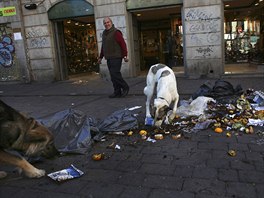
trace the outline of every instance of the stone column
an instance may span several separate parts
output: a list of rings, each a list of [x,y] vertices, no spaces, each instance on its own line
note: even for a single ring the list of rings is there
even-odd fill
[[[223,21],[224,15],[223,8],[223,4],[222,0],[183,0],[183,18],[184,40],[185,72],[189,78],[193,78],[210,77],[217,78],[221,76],[224,71],[224,42]]]
[[[132,39],[130,38],[130,34],[132,26],[128,25],[132,23],[126,9],[126,1],[124,0],[107,0],[109,1],[101,0],[95,0],[94,3],[95,18],[96,26],[96,30],[98,46],[99,53],[100,53],[102,42],[102,33],[105,28],[104,27],[103,23],[103,19],[108,16],[112,19],[113,23],[117,29],[118,28],[123,34],[123,36],[127,45],[129,62],[125,63],[123,60],[122,70],[121,70],[123,77],[128,77],[132,76],[131,72],[132,70],[133,60],[131,46],[130,42]],[[100,75],[104,78],[108,80],[110,80],[109,74],[107,66],[106,61],[104,58],[101,65],[100,66]]]

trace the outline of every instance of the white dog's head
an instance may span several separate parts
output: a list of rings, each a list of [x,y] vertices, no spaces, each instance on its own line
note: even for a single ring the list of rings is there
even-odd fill
[[[154,124],[156,127],[160,127],[165,119],[166,119],[168,113],[170,109],[168,102],[164,99],[160,98],[156,98],[155,100],[154,98]]]

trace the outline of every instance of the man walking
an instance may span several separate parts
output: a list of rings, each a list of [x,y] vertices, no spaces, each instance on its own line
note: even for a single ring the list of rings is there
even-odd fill
[[[123,58],[125,62],[128,62],[127,55],[127,47],[122,34],[121,31],[116,28],[115,27],[112,21],[109,17],[106,17],[103,21],[105,29],[103,32],[102,37],[102,46],[99,58],[98,60],[99,64],[100,64],[103,57],[107,60],[107,64],[109,71],[114,90],[114,93],[109,96],[109,98],[115,98],[124,97],[128,94],[129,90],[129,86],[123,78],[121,72],[122,60]]]

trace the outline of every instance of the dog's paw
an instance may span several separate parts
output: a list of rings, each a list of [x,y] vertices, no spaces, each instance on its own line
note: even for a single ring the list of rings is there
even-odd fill
[[[0,171],[0,179],[2,179],[6,177],[7,175],[8,174],[4,171]]]
[[[34,169],[29,171],[25,171],[25,175],[30,178],[39,178],[45,176],[45,170],[34,168]]]

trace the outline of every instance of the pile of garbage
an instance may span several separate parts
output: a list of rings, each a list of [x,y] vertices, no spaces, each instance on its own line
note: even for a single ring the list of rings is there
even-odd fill
[[[180,120],[179,120],[171,125],[178,126],[182,126],[191,125],[187,128],[185,127],[180,129],[186,132],[191,132],[212,127],[213,129],[220,128],[223,130],[233,131],[236,130],[241,131],[247,133],[253,133],[253,126],[264,126],[264,110],[256,110],[254,107],[256,103],[250,103],[249,97],[251,98],[254,93],[248,95],[241,95],[234,103],[230,103],[226,104],[217,102],[211,98],[202,98],[202,100],[206,102],[206,105],[200,101],[200,97],[191,102],[189,106],[185,106],[184,109],[186,110]],[[193,108],[193,104],[197,104],[195,103],[199,103],[201,108],[196,109]],[[190,118],[188,114],[191,116]]]
[[[211,128],[216,132],[220,133],[224,131],[236,131],[243,132],[247,134],[251,134],[254,133],[254,127],[257,126],[262,128],[264,125],[264,93],[261,91],[255,91],[249,88],[246,92],[239,95],[233,94],[222,96],[224,95],[218,94],[222,97],[215,97],[197,96],[193,101],[192,97],[189,101],[181,101],[182,105],[178,108],[177,113],[180,116],[171,124],[173,127],[173,131],[180,131],[184,133],[190,133],[197,132],[200,130]],[[257,131],[264,133],[262,129],[262,131]],[[229,103],[225,102],[229,100]]]
[[[58,150],[63,153],[68,153],[85,154],[90,148],[95,141],[100,141],[105,140],[105,135],[109,134],[124,135],[130,136],[136,133],[143,140],[154,142],[157,140],[161,140],[166,136],[170,136],[174,139],[178,139],[182,137],[186,137],[192,133],[196,133],[202,130],[211,128],[214,132],[219,133],[226,131],[227,134],[235,131],[247,134],[258,133],[264,141],[264,93],[261,91],[256,91],[249,89],[243,93],[241,86],[234,87],[228,82],[221,80],[217,80],[213,86],[207,83],[203,84],[199,90],[188,100],[182,100],[177,110],[177,117],[169,124],[161,126],[161,129],[154,126],[146,126],[144,122],[140,122],[136,110],[141,108],[141,106],[133,107],[129,109],[119,110],[113,113],[102,120],[97,120],[86,115],[82,112],[71,108],[60,112],[40,122],[46,126],[54,133],[55,139],[55,145]],[[258,127],[261,127],[257,131],[253,131]]]
[[[235,89],[228,81],[217,80],[214,85],[207,83],[203,84],[197,92],[193,94],[189,100],[184,100],[180,101],[180,105],[177,110],[177,118],[168,125],[162,125],[162,127],[158,129],[154,127],[143,128],[147,131],[148,136],[155,139],[161,139],[156,135],[166,135],[171,134],[172,138],[176,139],[180,137],[187,136],[187,134],[196,133],[205,129],[210,129],[217,133],[221,133],[225,131],[227,135],[231,136],[232,133],[258,134],[264,141],[264,93],[261,91],[256,91],[249,89],[244,92],[239,84]]]

